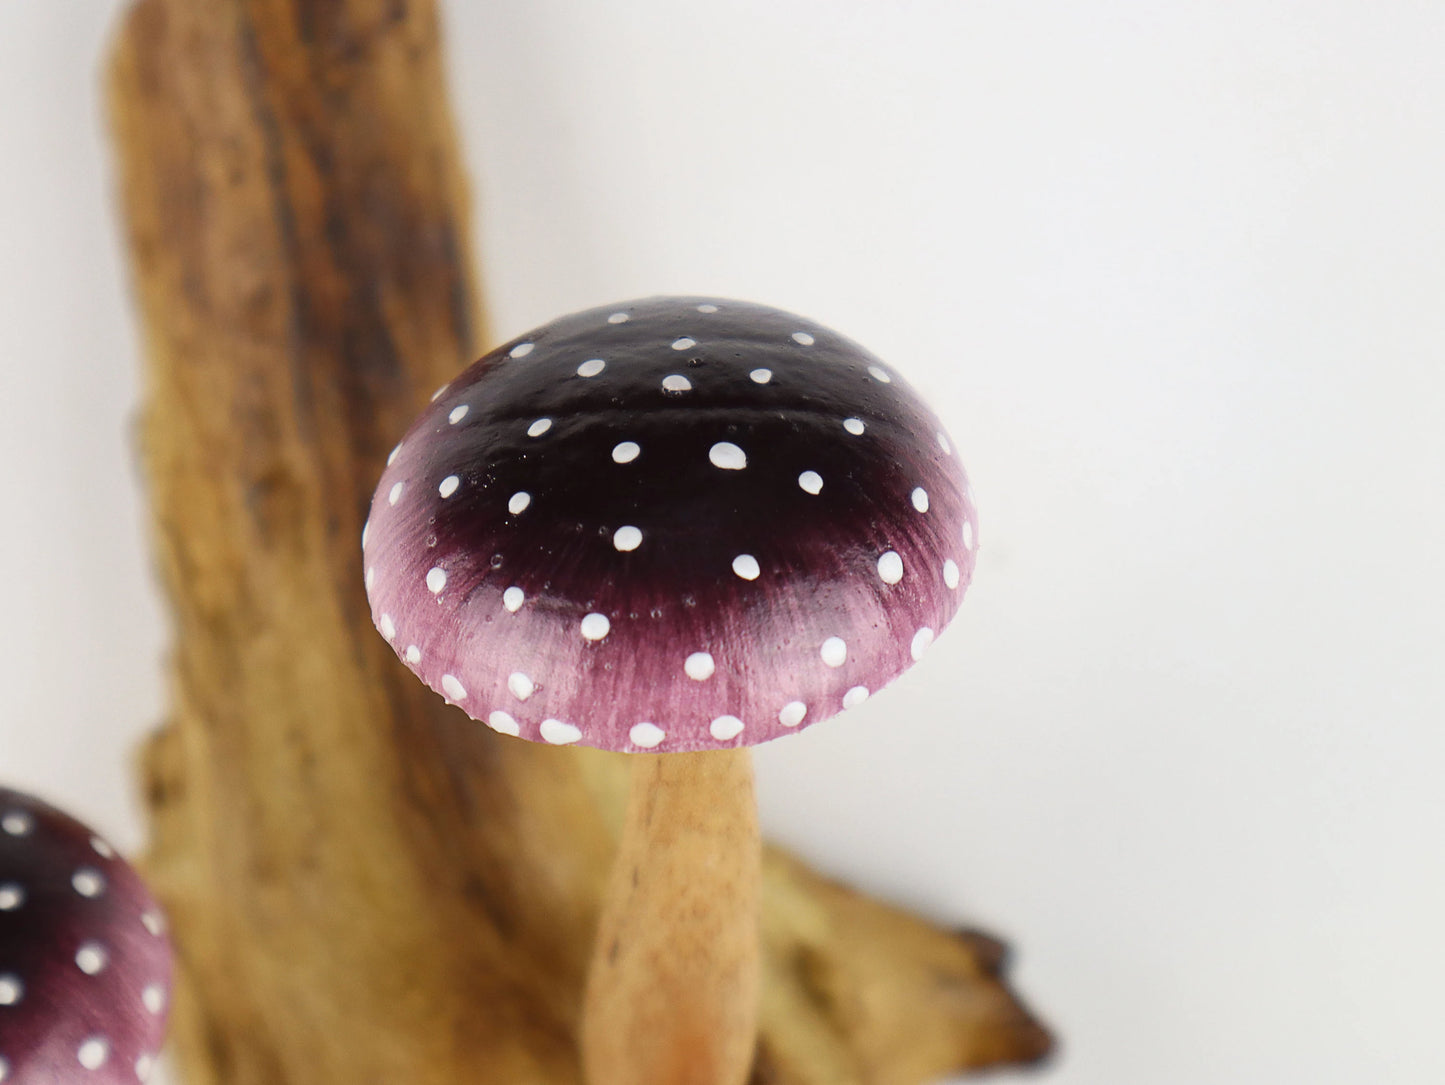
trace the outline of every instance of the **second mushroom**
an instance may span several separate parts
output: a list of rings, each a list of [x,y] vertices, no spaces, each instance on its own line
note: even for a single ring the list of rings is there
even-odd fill
[[[660,297],[594,309],[559,319],[489,353],[442,389],[388,458],[363,536],[364,577],[376,626],[408,667],[449,701],[506,736],[639,754],[620,852],[597,934],[584,1011],[583,1056],[590,1085],[740,1085],[752,1061],[757,1014],[759,845],[749,746],[798,731],[862,702],[917,661],[954,614],[973,569],[977,520],[966,477],[938,420],[896,372],[854,342],[808,320],[757,304],[697,297]]]

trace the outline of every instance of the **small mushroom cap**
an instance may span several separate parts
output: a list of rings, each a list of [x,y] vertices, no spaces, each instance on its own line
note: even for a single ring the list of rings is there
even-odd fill
[[[696,297],[660,297],[594,309],[557,320],[491,352],[442,389],[390,455],[363,536],[364,573],[375,625],[405,663],[442,696],[503,733],[559,744],[576,743],[610,750],[667,752],[751,745],[799,730],[861,702],[911,665],[950,621],[973,572],[977,521],[964,472],[940,423],[896,371],[850,340],[803,318],[757,304]]]
[[[0,787],[0,1081],[7,1085],[130,1085],[148,1079],[163,1038],[171,993],[172,956],[161,910],[135,871],[100,837],[75,819],[31,796]]]

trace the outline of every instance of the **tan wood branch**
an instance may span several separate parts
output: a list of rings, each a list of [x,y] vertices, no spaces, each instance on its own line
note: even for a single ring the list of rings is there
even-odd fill
[[[625,771],[615,756],[504,739],[448,708],[410,676],[371,629],[360,584],[358,539],[372,485],[387,452],[417,408],[487,341],[471,271],[466,189],[445,91],[437,20],[432,0],[141,0],[127,12],[116,42],[108,89],[133,278],[145,334],[145,409],[141,435],[159,571],[173,614],[172,717],[145,750],[144,775],[154,834],[148,869],[171,911],[183,965],[174,1041],[187,1085],[574,1083],[580,1078],[577,1038],[584,978],[622,809]],[[767,852],[763,869],[764,984],[755,1082],[819,1085],[920,1082],[953,1070],[1040,1058],[1049,1039],[1003,985],[989,940],[943,932],[824,880],[778,851]]]

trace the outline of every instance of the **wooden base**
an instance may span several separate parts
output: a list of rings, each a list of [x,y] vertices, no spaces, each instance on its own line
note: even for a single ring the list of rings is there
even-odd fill
[[[109,82],[119,184],[147,350],[142,446],[152,502],[158,568],[174,617],[172,717],[146,750],[143,771],[155,837],[147,868],[172,917],[181,960],[174,1032],[177,1060],[187,1085],[577,1083],[582,991],[621,818],[626,768],[618,756],[538,746],[497,735],[445,706],[409,674],[370,626],[358,564],[360,525],[386,453],[433,390],[476,355],[486,339],[471,279],[466,193],[450,120],[432,0],[139,0],[122,23]],[[770,851],[763,863],[763,985],[755,1084],[914,1083],[964,1068],[1037,1059],[1049,1040],[999,980],[994,943],[940,931],[820,879],[795,861]]]

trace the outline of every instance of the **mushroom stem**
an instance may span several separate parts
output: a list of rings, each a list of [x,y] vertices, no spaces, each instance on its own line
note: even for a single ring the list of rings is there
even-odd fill
[[[755,1048],[759,991],[759,912],[760,846],[750,753],[745,748],[719,751],[634,756],[630,795],[620,849],[603,904],[585,998],[582,1037],[585,1074],[590,1085],[740,1085],[747,1080]]]

